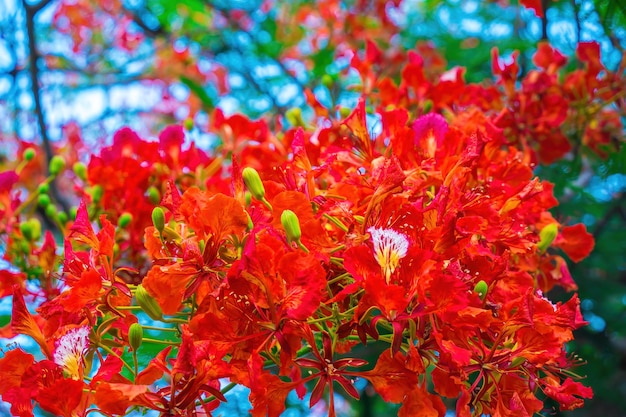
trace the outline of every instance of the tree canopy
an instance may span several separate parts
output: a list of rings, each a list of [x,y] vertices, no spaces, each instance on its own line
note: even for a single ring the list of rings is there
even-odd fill
[[[32,347],[8,345],[0,359],[0,395],[13,415],[27,416],[40,410],[57,415],[82,415],[94,407],[106,415],[124,415],[138,408],[168,415],[221,412],[233,386],[247,387],[253,415],[278,415],[288,406],[306,413],[309,405],[340,415],[386,414],[440,416],[453,409],[459,415],[622,415],[626,410],[626,152],[624,145],[626,86],[626,3],[622,0],[431,1],[405,0],[210,1],[130,0],[21,0],[0,4],[0,250],[6,262],[0,269],[0,337],[26,335],[36,342]]]

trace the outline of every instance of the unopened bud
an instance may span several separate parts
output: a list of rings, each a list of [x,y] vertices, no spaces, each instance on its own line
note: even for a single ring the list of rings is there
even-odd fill
[[[50,198],[48,194],[41,194],[37,197],[38,205],[41,206],[42,208],[46,208],[51,202]]]
[[[58,211],[55,205],[53,204],[49,204],[49,205],[45,207],[45,213],[47,217],[51,219],[55,219],[57,217]]]
[[[242,170],[242,175],[244,183],[251,194],[254,198],[260,201],[264,199],[265,195],[265,191],[264,186],[258,172],[253,167],[247,167]]]
[[[185,130],[189,131],[193,130],[194,126],[194,119],[189,117],[184,120],[184,126]]]
[[[152,221],[155,228],[159,233],[160,234],[162,234],[165,227],[165,214],[162,208],[158,207],[155,207],[152,212]]]
[[[143,328],[141,324],[137,323],[133,323],[129,328],[128,336],[129,344],[133,351],[137,351],[141,345],[143,340]]]
[[[163,318],[162,310],[159,305],[157,301],[150,295],[148,293],[141,283],[136,289],[135,295],[137,303],[146,314],[152,319],[160,322]]]
[[[321,84],[330,89],[333,85],[334,84],[334,80],[332,76],[328,74],[324,74],[321,79]]]
[[[104,188],[99,184],[97,184],[93,186],[91,190],[91,194],[92,200],[94,204],[99,204],[101,201],[104,194]]]
[[[73,164],[73,171],[77,177],[84,181],[86,181],[87,177],[87,168],[84,164],[80,162],[77,162]]]
[[[254,168],[250,167],[245,167],[242,172],[242,177],[245,185],[252,197],[261,202],[272,212],[272,207],[270,203],[265,199],[265,189],[261,179],[258,172]]]
[[[540,253],[544,253],[547,249],[552,243],[558,235],[558,224],[552,223],[543,228],[540,232],[540,240],[537,245],[538,249],[539,249]]]
[[[46,183],[42,183],[44,184],[39,185],[37,191],[40,194],[47,194],[49,190],[49,185]]]
[[[474,292],[479,296],[481,300],[484,300],[486,296],[488,291],[488,287],[487,283],[483,280],[480,280],[475,286],[474,288]]]
[[[49,171],[50,175],[55,176],[62,172],[65,169],[66,163],[65,161],[61,156],[57,155],[51,158],[49,165]]]
[[[57,216],[60,223],[63,224],[67,223],[68,219],[68,216],[66,212],[62,211],[61,211],[57,213]]]
[[[151,203],[156,205],[160,203],[161,199],[161,194],[159,190],[154,186],[152,186],[148,188],[147,192],[147,196]]]
[[[298,216],[292,211],[287,209],[282,212],[281,217],[281,223],[285,231],[287,238],[289,242],[296,241],[294,242],[299,242],[301,235],[301,231]]]
[[[123,212],[120,216],[118,220],[118,226],[124,228],[125,228],[132,222],[133,218],[132,214],[127,212]]]
[[[345,118],[349,116],[351,111],[350,110],[350,109],[346,107],[342,107],[339,109],[339,113],[342,118]]]
[[[285,116],[290,124],[295,127],[302,126],[306,125],[305,124],[302,118],[302,110],[298,107],[294,107],[289,109],[285,112]]]
[[[28,148],[24,150],[22,156],[25,161],[29,161],[33,160],[36,155],[36,153],[35,149],[31,148]]]
[[[22,235],[25,238],[29,241],[33,241],[33,238],[32,229],[28,222],[24,222],[20,223],[19,228]]]

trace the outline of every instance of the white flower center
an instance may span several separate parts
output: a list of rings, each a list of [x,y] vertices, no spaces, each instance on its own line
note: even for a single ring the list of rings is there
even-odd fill
[[[407,238],[404,234],[395,231],[391,229],[380,229],[371,227],[367,230],[370,234],[374,247],[375,256],[376,260],[381,267],[387,283],[389,283],[390,277],[398,266],[401,259],[406,256],[408,248],[409,242]]]
[[[57,341],[56,345],[56,349],[54,353],[54,362],[63,367],[65,374],[76,380],[80,378],[81,374],[83,355],[88,346],[89,327],[84,326],[76,328],[70,330]]]

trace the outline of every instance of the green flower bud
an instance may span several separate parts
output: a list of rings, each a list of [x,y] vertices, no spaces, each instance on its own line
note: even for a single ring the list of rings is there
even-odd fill
[[[77,177],[84,181],[86,181],[87,177],[87,169],[86,165],[80,162],[77,162],[73,164],[73,171]]]
[[[258,173],[254,168],[250,167],[245,167],[242,172],[242,177],[245,185],[252,196],[252,197],[261,202],[271,211],[273,210],[271,204],[266,200],[265,195],[265,191],[264,186],[260,177]]]
[[[185,130],[190,131],[194,128],[194,122],[193,118],[186,118],[184,121],[184,126]]]
[[[321,79],[321,84],[330,89],[333,85],[334,84],[334,80],[332,76],[328,74],[324,74]]]
[[[25,222],[20,223],[19,228],[22,235],[26,240],[31,241],[31,242],[35,240],[33,237],[34,237],[33,232],[34,232],[32,226],[29,221],[25,221]]]
[[[475,285],[474,290],[474,292],[479,296],[481,300],[484,300],[486,296],[488,291],[488,287],[487,283],[483,280],[481,280]]]
[[[284,210],[281,216],[281,223],[285,231],[287,238],[289,242],[296,241],[294,242],[299,242],[301,237],[301,231],[298,217],[293,211],[289,210]]]
[[[58,211],[55,205],[53,204],[49,204],[49,205],[45,207],[45,213],[47,217],[51,219],[55,219],[57,216]]]
[[[28,222],[32,230],[33,238],[33,240],[38,240],[41,236],[41,225],[40,221],[36,218],[32,218],[28,220]]]
[[[67,223],[68,219],[68,216],[66,212],[62,211],[61,211],[57,213],[58,220],[63,224]]]
[[[48,194],[40,194],[37,199],[38,201],[38,205],[44,208],[48,207],[51,203],[51,200]]]
[[[78,208],[74,206],[70,208],[70,219],[75,220],[77,215],[77,212]]]
[[[132,222],[133,218],[132,214],[127,212],[125,212],[120,215],[118,222],[119,227],[125,228]]]
[[[342,107],[339,109],[339,113],[342,118],[345,118],[349,116],[351,112],[352,111],[348,108],[346,107]]]
[[[137,323],[133,323],[129,328],[128,336],[129,344],[133,351],[137,351],[141,345],[143,340],[143,328],[141,324]]]
[[[47,194],[49,190],[49,185],[46,183],[42,183],[44,184],[39,185],[37,191],[40,194]]]
[[[306,125],[305,124],[302,118],[302,110],[298,107],[295,107],[288,109],[285,114],[285,116],[290,124],[295,127],[302,126]]]
[[[147,193],[148,198],[152,204],[159,204],[161,200],[161,194],[159,190],[154,186],[152,186],[148,188]]]
[[[243,180],[245,185],[255,199],[262,201],[265,197],[265,189],[259,174],[254,168],[250,167],[243,168],[242,174]]]
[[[558,224],[552,223],[543,228],[540,232],[540,240],[537,245],[538,249],[539,249],[540,253],[544,253],[547,249],[552,243],[558,235]]]
[[[55,176],[62,172],[65,168],[66,164],[64,159],[61,156],[57,155],[53,157],[52,158],[49,164],[49,171],[50,175]]]
[[[138,304],[141,308],[151,319],[159,321],[163,320],[163,314],[161,309],[157,301],[153,297],[149,295],[145,288],[140,283],[136,289],[135,296]]]
[[[159,233],[160,234],[162,234],[165,227],[165,214],[162,208],[158,207],[155,207],[152,212],[152,221],[155,228]]]
[[[97,184],[93,186],[91,190],[91,194],[92,200],[94,204],[98,204],[101,202],[104,192],[104,188],[99,184]]]
[[[35,149],[31,148],[28,148],[24,150],[22,156],[25,161],[29,161],[33,160],[36,155],[36,153]]]

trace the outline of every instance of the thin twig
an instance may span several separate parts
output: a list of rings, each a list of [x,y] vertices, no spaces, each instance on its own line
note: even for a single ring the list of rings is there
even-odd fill
[[[41,103],[41,92],[39,84],[39,74],[38,63],[40,56],[37,47],[37,43],[35,25],[35,20],[37,13],[48,5],[52,0],[42,0],[38,3],[32,4],[27,3],[26,0],[22,0],[23,5],[26,17],[26,23],[29,51],[29,71],[36,116],[45,153],[47,162],[46,169],[54,155],[47,129],[44,115]],[[69,205],[65,199],[60,195],[56,186],[55,181],[50,184],[50,192],[53,197],[65,212],[69,212]]]

